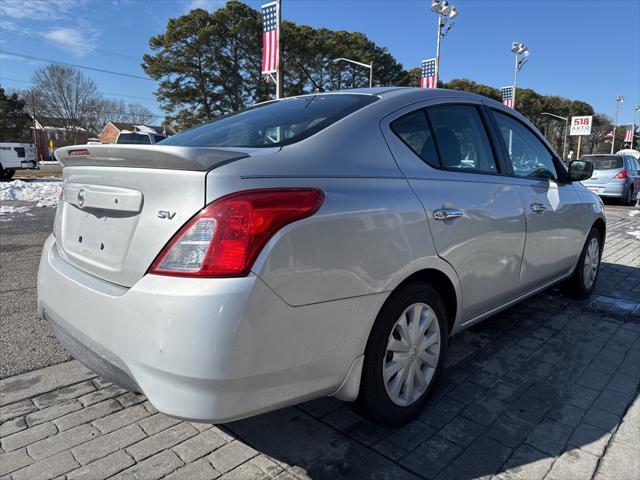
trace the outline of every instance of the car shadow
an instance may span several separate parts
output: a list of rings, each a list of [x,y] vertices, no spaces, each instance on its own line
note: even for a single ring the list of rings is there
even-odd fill
[[[595,465],[618,428],[630,404],[637,398],[640,379],[640,303],[630,300],[639,297],[630,289],[611,288],[612,276],[636,286],[640,285],[640,268],[604,263],[594,295],[584,300],[573,300],[562,295],[558,289],[550,289],[496,315],[456,336],[452,342],[444,375],[430,402],[417,419],[398,429],[381,426],[361,417],[353,405],[331,398],[325,398],[229,424],[222,428],[302,477],[317,479],[404,478],[454,478],[463,480],[494,475],[503,472],[524,478],[541,478],[559,456],[571,464]]]

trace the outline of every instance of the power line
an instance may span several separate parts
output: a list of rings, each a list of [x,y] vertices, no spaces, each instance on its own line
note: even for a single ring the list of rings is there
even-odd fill
[[[148,116],[157,117],[164,117],[164,114],[155,114],[151,111],[149,114],[143,113],[132,113],[128,111],[108,111],[93,107],[94,108],[88,108],[80,109],[84,112],[97,112],[106,114],[117,115],[128,115],[134,117]],[[46,110],[49,106],[43,103],[33,103],[28,101],[28,99],[25,99],[27,107],[37,107]],[[48,115],[44,115],[45,117]]]
[[[3,50],[3,53],[14,56],[28,59],[73,67],[97,72],[110,74],[117,75],[130,78],[138,79],[150,81],[155,81],[149,77],[145,77],[138,75],[125,73],[91,67],[86,66],[77,64],[68,63],[40,57],[13,52],[7,50]]]
[[[86,47],[84,50],[85,53],[99,53],[108,56],[115,56],[129,59],[137,62],[141,60],[139,58],[117,52],[115,52],[98,48]],[[38,36],[37,41],[48,43],[62,48],[72,46],[80,48],[78,49],[83,49],[84,45],[77,43],[68,43],[55,40],[48,38],[41,34],[37,34]],[[4,30],[13,36],[14,35],[20,36],[27,39],[34,39],[33,35],[28,35],[24,32],[8,29],[5,27],[0,27],[0,30]]]
[[[150,97],[146,97],[130,95],[118,94],[119,93],[101,91],[102,94],[114,96],[128,98],[155,101],[157,100]],[[22,83],[29,84],[33,83],[30,81],[12,78],[0,76],[0,80],[4,80]]]

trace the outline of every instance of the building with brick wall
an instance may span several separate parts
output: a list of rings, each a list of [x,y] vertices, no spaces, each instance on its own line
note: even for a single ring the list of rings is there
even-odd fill
[[[60,147],[87,143],[89,137],[89,133],[85,128],[74,126],[69,126],[65,119],[56,117],[38,117],[35,121],[35,143],[37,151],[37,157],[38,161],[44,161],[53,160],[53,151]],[[33,125],[30,128],[33,137]]]
[[[170,125],[156,126],[139,125],[121,122],[108,122],[100,133],[98,137],[101,143],[106,144],[115,143],[120,132],[124,131],[135,132],[142,132],[152,130],[157,133],[168,136],[175,134],[175,130]]]

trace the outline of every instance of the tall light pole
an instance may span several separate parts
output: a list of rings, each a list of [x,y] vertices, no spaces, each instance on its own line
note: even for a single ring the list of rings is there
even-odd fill
[[[624,101],[624,97],[622,96],[617,96],[616,99],[616,110],[614,123],[612,132],[611,145],[611,152],[609,153],[613,154],[614,153],[615,145],[615,136],[617,129],[618,118],[619,110],[619,105]]]
[[[371,89],[372,85],[373,63],[368,64],[353,60],[341,57],[336,59],[335,59],[331,62],[333,63],[337,63],[341,61],[347,62],[349,63],[358,65],[369,69],[369,86]]]
[[[636,115],[640,110],[640,104],[636,104],[634,107],[633,121],[631,141],[630,149],[633,149],[635,132],[636,120]],[[640,200],[640,195],[639,198]]]
[[[437,14],[437,34],[436,53],[435,76],[435,82],[436,88],[439,77],[440,65],[440,51],[441,39],[445,37],[455,24],[454,22],[448,23],[448,21],[456,17],[459,13],[455,6],[450,4],[445,0],[432,0],[431,7],[432,11]]]
[[[514,79],[513,80],[513,107],[515,110],[516,100],[516,91],[518,72],[522,69],[524,65],[528,60],[530,53],[527,47],[521,42],[514,41],[512,44],[511,50],[515,55]]]
[[[541,115],[545,115],[553,117],[564,121],[565,123],[564,134],[563,149],[563,153],[562,157],[564,162],[566,159],[566,145],[567,141],[568,123],[568,117],[564,117],[554,114],[546,112],[542,112]]]

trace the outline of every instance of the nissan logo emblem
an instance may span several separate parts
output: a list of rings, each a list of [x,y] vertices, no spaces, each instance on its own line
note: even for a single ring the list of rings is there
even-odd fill
[[[77,201],[78,206],[82,208],[85,202],[85,193],[86,193],[84,189],[80,189],[78,192]]]

